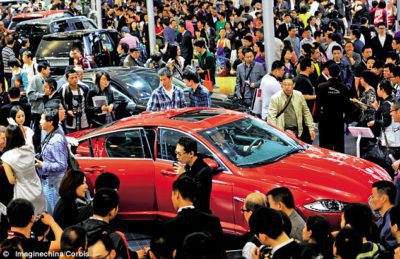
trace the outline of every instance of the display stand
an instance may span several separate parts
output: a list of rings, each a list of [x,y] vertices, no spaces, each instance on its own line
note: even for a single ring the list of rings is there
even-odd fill
[[[353,137],[357,137],[357,142],[356,147],[357,153],[357,157],[360,157],[360,144],[361,138],[373,138],[375,137],[371,129],[367,127],[350,127],[352,126],[348,127],[348,128],[350,132]]]

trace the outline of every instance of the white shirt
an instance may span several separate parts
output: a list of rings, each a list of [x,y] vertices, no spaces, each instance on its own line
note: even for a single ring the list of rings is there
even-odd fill
[[[27,72],[28,80],[29,82],[32,81],[33,77],[38,73],[37,66],[38,65],[34,62],[32,62],[31,65],[24,64],[22,68],[23,69]]]
[[[382,35],[378,35],[378,38],[380,42],[382,47],[384,46],[384,43],[386,39],[386,35],[380,36]]]
[[[190,206],[184,206],[179,208],[177,212],[179,213],[180,212],[184,209],[192,209],[196,208],[192,205],[188,205]]]
[[[171,100],[172,100],[173,96],[173,92],[174,90],[172,86],[170,90],[165,90],[167,89],[163,88],[166,94],[168,95]]]
[[[319,2],[315,1],[311,4],[309,12],[312,16],[314,16],[316,11],[318,10],[319,6]]]
[[[343,51],[343,48],[337,43],[338,42],[332,41],[328,46],[326,52],[326,53],[328,60],[332,60],[333,59],[333,55],[332,50],[333,46],[340,46]]]
[[[282,90],[281,84],[280,83],[276,78],[269,74],[266,74],[262,79],[260,84],[260,88],[262,92],[261,94],[262,98],[262,107],[261,116],[264,120],[267,118],[269,105],[270,104],[270,100],[273,95],[281,90]]]

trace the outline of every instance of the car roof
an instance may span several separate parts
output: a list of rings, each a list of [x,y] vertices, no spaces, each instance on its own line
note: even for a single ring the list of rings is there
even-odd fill
[[[94,130],[80,137],[85,138],[131,127],[170,127],[179,129],[190,132],[198,132],[226,124],[248,116],[247,114],[231,110],[219,108],[197,107],[192,107],[190,108],[178,109],[156,112],[144,112],[140,114],[122,119],[106,127]],[[214,113],[214,116],[207,116],[203,119],[199,120],[195,119],[191,120],[176,118],[181,117],[190,118],[192,113],[194,117],[198,116],[198,112]]]
[[[80,37],[94,33],[109,32],[114,32],[119,33],[115,30],[105,29],[88,29],[86,30],[81,30],[62,32],[54,33],[46,35],[43,36],[43,39],[49,39],[60,38],[67,39],[73,37],[80,38]]]
[[[15,20],[26,18],[41,18],[49,16],[54,14],[61,13],[68,13],[73,14],[68,10],[54,10],[50,11],[41,11],[17,15],[12,18],[13,22]]]
[[[47,17],[41,18],[25,21],[22,22],[17,25],[19,26],[27,24],[48,24],[52,22],[63,21],[72,20],[70,19],[83,20],[92,20],[84,16],[63,17],[53,17],[49,16]]]

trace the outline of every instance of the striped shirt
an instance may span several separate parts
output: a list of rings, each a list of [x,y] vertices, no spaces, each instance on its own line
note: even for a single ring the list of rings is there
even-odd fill
[[[13,50],[7,46],[5,46],[2,51],[2,58],[4,66],[4,73],[12,74],[12,71],[8,64],[10,60],[15,59],[16,59],[15,54]]]
[[[183,108],[187,107],[183,90],[179,88],[174,85],[172,85],[173,89],[172,98],[170,97],[166,91],[163,86],[159,86],[158,88],[153,91],[147,104],[147,111],[162,111],[166,110]]]
[[[207,88],[206,88],[200,84],[199,84],[195,91],[191,88],[189,89],[189,93],[190,107],[211,107],[211,100],[210,93]]]

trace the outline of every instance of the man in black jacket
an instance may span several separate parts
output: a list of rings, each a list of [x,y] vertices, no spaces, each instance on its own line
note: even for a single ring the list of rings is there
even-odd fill
[[[300,258],[302,247],[293,239],[289,238],[285,232],[281,215],[276,211],[270,208],[260,208],[253,213],[249,220],[250,228],[251,232],[255,234],[259,241],[264,245],[272,248],[271,253],[268,258],[280,259],[289,258],[295,259],[296,258]],[[253,254],[255,255],[259,255],[259,251],[255,250]]]
[[[193,57],[193,46],[192,41],[193,37],[190,31],[185,29],[187,28],[186,27],[184,23],[180,23],[178,26],[179,33],[177,38],[178,40],[181,51],[181,55],[185,60],[184,67],[191,64],[190,63]]]
[[[196,185],[197,193],[196,197],[194,201],[194,206],[199,210],[207,213],[211,213],[210,206],[210,198],[212,187],[212,172],[208,165],[200,158],[198,157],[197,150],[197,142],[190,138],[183,137],[179,139],[175,152],[178,160],[182,164],[176,166],[177,173],[185,175],[193,179]]]
[[[386,33],[386,26],[384,22],[378,24],[377,29],[378,27],[378,32],[376,37],[372,38],[371,43],[375,57],[384,61],[386,60],[387,55],[392,48],[392,44],[393,38],[390,34]]]
[[[166,222],[163,227],[163,234],[165,237],[167,242],[172,250],[176,249],[176,258],[184,258],[182,251],[182,247],[186,236],[196,232],[203,232],[210,236],[216,246],[212,248],[216,250],[212,252],[224,253],[221,246],[223,234],[220,220],[215,216],[200,211],[193,206],[193,201],[196,195],[196,184],[189,176],[181,175],[173,184],[172,202],[174,207],[178,213],[176,217]]]
[[[118,212],[119,197],[118,193],[114,190],[109,188],[102,188],[96,192],[93,201],[93,216],[77,225],[82,227],[86,230],[87,234],[89,240],[94,238],[100,235],[105,234],[109,235],[113,242],[114,247],[116,252],[117,258],[128,258],[128,253],[130,258],[136,258],[141,257],[145,253],[142,251],[134,252],[130,250],[127,246],[125,235],[121,232],[117,231],[110,225],[110,221],[114,219]]]
[[[329,80],[326,82],[319,85],[317,89],[317,93],[316,116],[319,120],[319,145],[321,147],[344,153],[344,115],[347,111],[349,109],[350,103],[349,93],[347,87],[340,81],[340,68],[337,64],[333,64],[328,67],[329,73]]]
[[[25,114],[25,120],[24,125],[29,127],[31,122],[31,106],[27,103],[21,102],[20,99],[21,97],[20,92],[20,88],[16,87],[13,87],[9,89],[8,96],[10,100],[10,103],[3,105],[0,110],[0,125],[7,126],[9,125],[7,118],[9,118],[11,109],[15,106],[20,106],[23,110]]]

